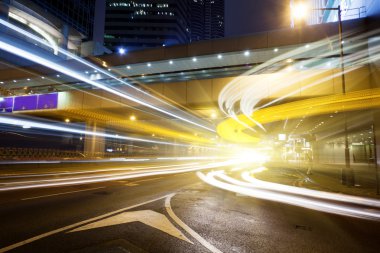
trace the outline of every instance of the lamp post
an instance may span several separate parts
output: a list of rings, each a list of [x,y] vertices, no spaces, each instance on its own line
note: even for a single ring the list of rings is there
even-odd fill
[[[348,139],[347,118],[346,112],[344,112],[344,126],[345,148],[345,167],[342,171],[342,183],[348,186],[354,186],[354,174],[352,169],[350,165],[350,152]],[[338,22],[339,36],[340,58],[341,77],[342,87],[342,93],[346,95],[346,86],[345,77],[344,70],[345,72],[344,60],[343,33],[341,13],[341,6],[339,5],[338,7],[324,8],[316,8],[312,9],[313,11],[320,10],[324,11],[327,10],[334,11],[338,11]],[[299,3],[292,8],[292,17],[299,19],[305,19],[307,10],[307,6],[303,3]]]

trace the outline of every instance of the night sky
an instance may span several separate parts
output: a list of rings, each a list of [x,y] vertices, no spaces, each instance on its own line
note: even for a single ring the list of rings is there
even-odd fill
[[[225,27],[225,36],[235,36],[263,31],[290,27],[289,8],[289,0],[226,0],[225,16],[226,20]]]

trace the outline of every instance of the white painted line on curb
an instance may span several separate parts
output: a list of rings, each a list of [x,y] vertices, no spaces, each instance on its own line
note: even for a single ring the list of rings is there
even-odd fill
[[[170,204],[171,198],[176,194],[171,194],[167,196],[165,200],[165,206],[166,210],[171,218],[181,227],[187,232],[195,239],[205,247],[209,250],[214,253],[222,253],[222,251],[221,251],[214,246],[208,242],[196,232],[188,226],[181,220],[179,219],[173,211]]]
[[[19,247],[33,242],[46,237],[62,232],[66,230],[72,229],[79,226],[110,216],[127,210],[147,204],[153,202],[163,199],[169,196],[173,195],[175,194],[171,194],[171,195],[167,195],[154,199],[134,205],[124,208],[105,214],[92,218],[79,222],[57,229],[42,234],[28,239],[8,246],[0,249],[0,253],[6,252]]]
[[[104,187],[96,187],[98,188],[94,188],[79,190],[66,192],[58,193],[54,194],[44,195],[34,197],[24,198],[20,200],[24,200],[22,201],[27,200],[35,199],[44,198],[52,196],[62,195],[67,194],[81,192],[94,190],[99,189],[106,188]]]

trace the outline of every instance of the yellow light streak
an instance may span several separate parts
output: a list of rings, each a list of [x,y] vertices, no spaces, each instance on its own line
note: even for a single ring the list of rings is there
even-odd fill
[[[380,107],[380,88],[368,89],[342,94],[332,95],[292,102],[266,108],[255,111],[251,116],[254,120],[262,124],[289,119],[299,118],[305,116],[312,116],[331,113],[337,111],[341,112],[375,108]],[[247,128],[256,126],[256,124],[249,118],[243,114],[237,116],[238,121],[242,122],[242,124],[231,118],[227,119],[219,124],[217,127],[217,132],[223,139],[234,142],[245,143],[256,143],[260,141],[260,137],[244,132]]]

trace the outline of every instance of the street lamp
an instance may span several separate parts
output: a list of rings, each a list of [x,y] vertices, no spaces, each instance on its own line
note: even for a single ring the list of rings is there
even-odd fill
[[[319,10],[325,11],[326,10],[334,11],[338,11],[338,22],[339,36],[340,58],[341,77],[342,83],[342,93],[346,95],[346,87],[344,69],[344,63],[343,32],[341,14],[342,10],[340,4],[338,7],[324,8],[316,8],[310,9],[314,11]],[[342,183],[350,186],[354,186],[354,174],[352,169],[350,165],[350,153],[348,140],[347,121],[347,116],[344,111],[344,123],[345,145],[345,168],[342,174]],[[305,19],[307,15],[309,7],[303,3],[298,3],[291,7],[291,14],[293,19],[298,20]],[[346,175],[349,174],[349,177]]]

